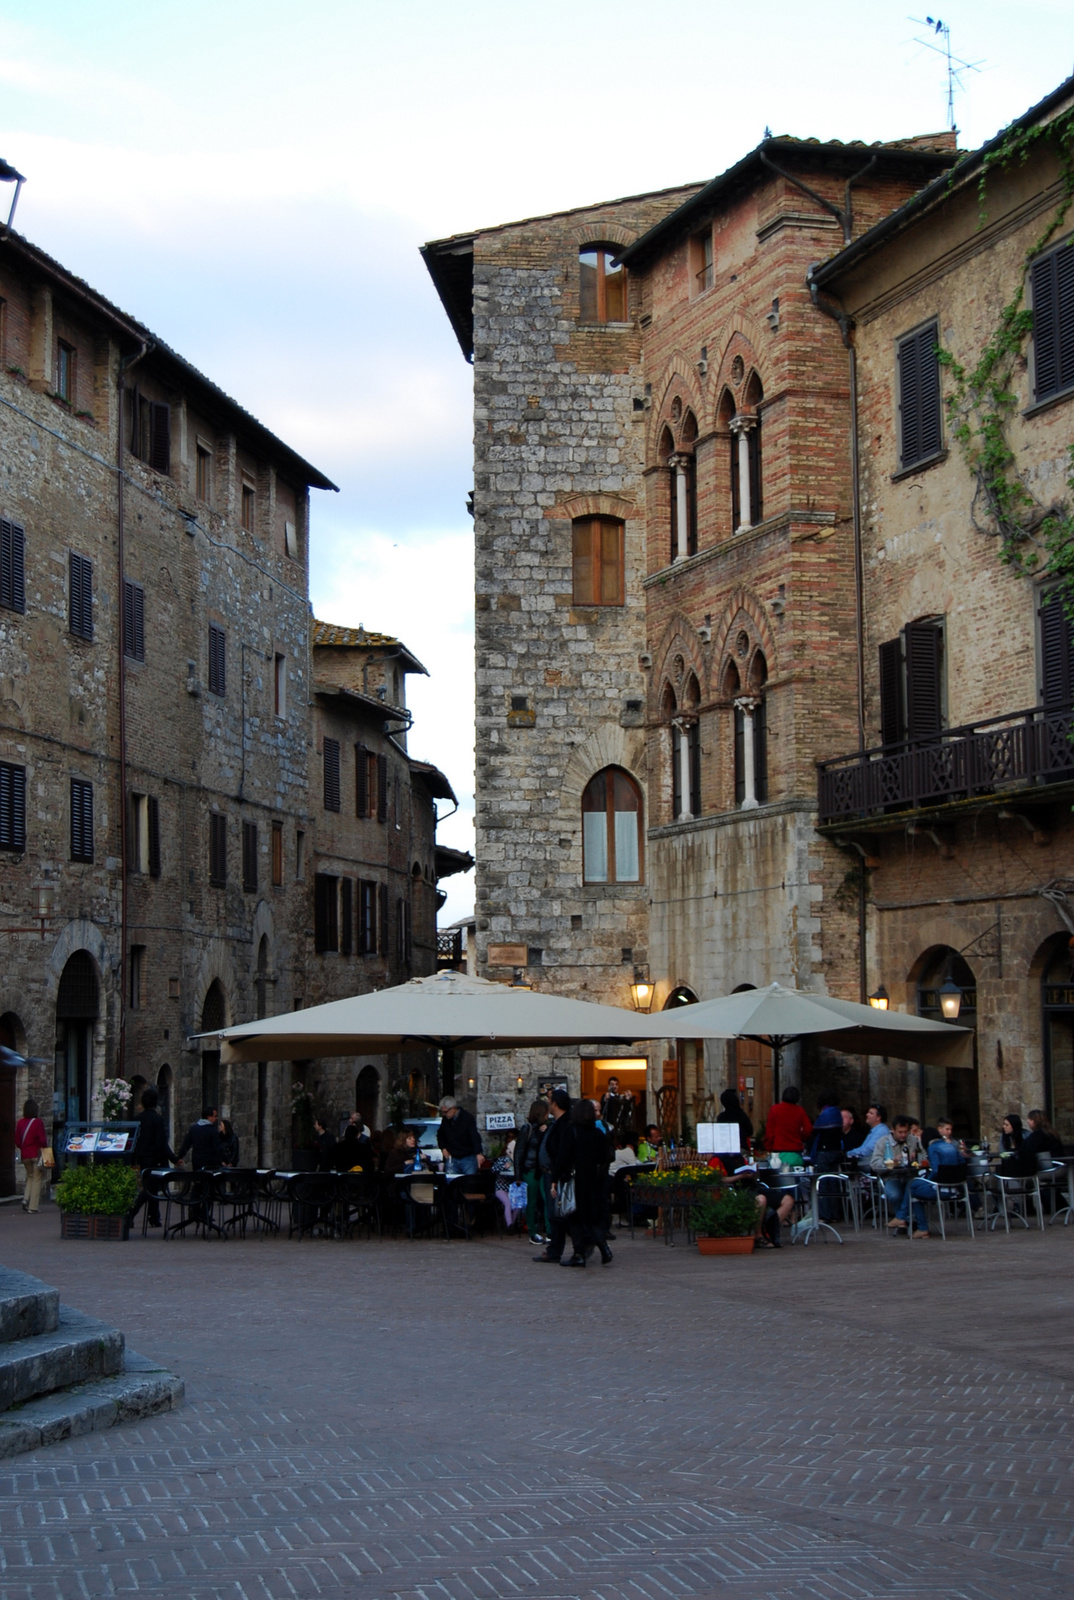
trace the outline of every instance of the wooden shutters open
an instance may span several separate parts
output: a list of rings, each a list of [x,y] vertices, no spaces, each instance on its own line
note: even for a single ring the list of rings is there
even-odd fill
[[[903,631],[905,646],[905,694],[907,739],[926,740],[936,738],[943,729],[943,625],[935,622],[916,622],[906,625]]]
[[[882,643],[879,647],[879,674],[881,741],[884,745],[902,743],[906,734],[905,709],[903,688],[902,641],[901,637]]]
[[[224,629],[210,622],[208,644],[209,688],[211,693],[223,697],[226,692],[226,634]]]
[[[256,893],[258,888],[258,826],[254,823],[244,821],[242,825],[242,864],[243,890],[247,893]]]
[[[387,821],[388,811],[388,764],[386,756],[380,754],[377,758],[377,821],[383,823]]]
[[[25,534],[22,526],[5,519],[0,519],[0,607],[20,613],[25,613]]]
[[[124,654],[127,658],[138,661],[145,661],[144,602],[144,590],[141,585],[130,580],[124,580],[123,589],[123,642]]]
[[[281,823],[273,821],[271,838],[272,850],[272,883],[275,888],[283,885],[283,828]]]
[[[91,863],[94,859],[93,788],[89,781],[72,778],[70,784],[70,860],[77,862]]]
[[[314,890],[315,936],[315,952],[320,953],[337,952],[339,947],[339,880],[335,875],[315,874]]]
[[[159,802],[157,796],[147,796],[148,849],[148,869],[151,877],[157,878],[161,877],[161,852]]]
[[[212,811],[209,816],[209,877],[210,885],[216,887],[225,887],[227,880],[227,814]]]
[[[340,746],[339,741],[326,736],[323,741],[323,804],[327,811],[340,812],[341,802],[340,779]]]
[[[940,369],[937,351],[939,334],[937,324],[933,322],[898,341],[897,353],[899,388],[899,465],[902,470],[937,455],[942,446]]]
[[[69,630],[72,635],[89,642],[93,640],[92,572],[92,563],[89,559],[70,551],[69,558]]]
[[[367,817],[369,813],[370,788],[369,783],[369,752],[363,745],[357,745],[355,752],[356,792],[356,816]]]
[[[378,929],[377,950],[380,955],[385,956],[389,955],[389,892],[387,884],[380,884],[378,894]]]
[[[0,849],[23,851],[26,845],[26,772],[23,766],[0,761]]]
[[[1041,657],[1041,703],[1049,707],[1070,706],[1074,700],[1074,631],[1064,605],[1062,590],[1053,590],[1042,597],[1039,609]]]
[[[1034,398],[1039,402],[1074,386],[1074,240],[1033,263],[1030,275],[1033,307]]]
[[[351,955],[353,946],[353,882],[348,876],[341,879],[341,916],[340,953],[345,956]]]

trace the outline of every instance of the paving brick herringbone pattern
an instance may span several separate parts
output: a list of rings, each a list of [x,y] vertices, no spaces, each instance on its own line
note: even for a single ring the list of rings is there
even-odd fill
[[[57,1283],[66,1301],[123,1326],[130,1342],[181,1373],[188,1387],[185,1411],[41,1451],[0,1467],[0,1600],[84,1600],[141,1595],[173,1600],[581,1600],[1004,1600],[1067,1600],[1074,1585],[1074,1322],[1070,1287],[1074,1230],[920,1246],[877,1238],[714,1262],[649,1240],[620,1243],[613,1269],[582,1274],[531,1265],[525,1243],[133,1242],[125,1246],[60,1243],[55,1212],[0,1214],[0,1259]]]

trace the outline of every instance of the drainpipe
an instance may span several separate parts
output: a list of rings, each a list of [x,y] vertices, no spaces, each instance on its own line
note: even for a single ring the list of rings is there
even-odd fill
[[[125,502],[124,442],[125,379],[130,369],[148,353],[150,342],[142,339],[138,352],[130,357],[120,359],[117,377],[118,396],[116,457],[117,471],[117,559],[119,770],[120,871],[121,879],[119,1036],[118,1043],[117,1076],[124,1076],[128,970],[128,867],[127,748],[124,639]]]

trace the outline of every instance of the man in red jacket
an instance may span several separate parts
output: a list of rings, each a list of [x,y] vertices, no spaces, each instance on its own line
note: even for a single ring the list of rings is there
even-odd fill
[[[800,1106],[800,1092],[796,1087],[790,1086],[782,1092],[782,1100],[770,1109],[765,1128],[765,1147],[771,1153],[802,1153],[805,1143],[812,1131],[812,1123]]]
[[[24,1102],[23,1115],[16,1124],[15,1141],[24,1168],[25,1185],[22,1209],[32,1214],[39,1210],[42,1180],[41,1154],[48,1142],[44,1125],[40,1117],[36,1101],[29,1099]]]

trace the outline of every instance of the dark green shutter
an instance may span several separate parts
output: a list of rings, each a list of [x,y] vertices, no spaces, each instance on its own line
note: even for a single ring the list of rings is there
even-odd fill
[[[910,623],[904,629],[905,653],[906,737],[911,740],[924,740],[936,738],[942,730],[942,654],[943,632],[941,625],[933,623]]]
[[[0,606],[19,613],[25,613],[25,534],[21,525],[0,518]]]
[[[885,745],[901,743],[906,737],[905,709],[903,686],[903,642],[901,637],[882,643],[879,648],[880,726],[881,743]]]
[[[1054,590],[1043,598],[1039,609],[1042,671],[1041,701],[1046,706],[1068,706],[1074,697],[1074,633],[1063,603],[1062,591]]]

